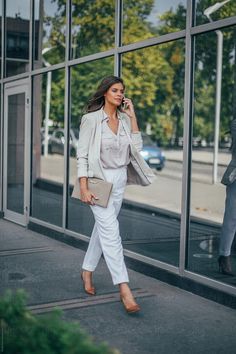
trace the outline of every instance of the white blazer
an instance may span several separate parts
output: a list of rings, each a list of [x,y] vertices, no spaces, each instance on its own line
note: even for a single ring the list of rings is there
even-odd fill
[[[97,111],[88,113],[83,116],[81,121],[78,146],[77,151],[77,177],[96,177],[105,180],[103,169],[100,158],[101,136],[101,124],[103,117],[102,108]],[[119,112],[120,117],[125,131],[130,140],[131,154],[131,161],[127,169],[127,184],[136,184],[145,186],[151,184],[155,178],[155,176],[153,172],[144,160],[139,152],[142,148],[142,142],[141,133],[131,133],[131,127],[130,118],[124,113]]]

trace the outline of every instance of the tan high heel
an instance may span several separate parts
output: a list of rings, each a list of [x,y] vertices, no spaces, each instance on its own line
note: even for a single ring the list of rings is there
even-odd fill
[[[125,309],[128,314],[139,312],[141,309],[139,305],[137,304],[131,306],[127,306],[124,301],[124,297],[121,295],[120,294],[120,299],[123,304]]]
[[[81,272],[81,277],[83,284],[84,290],[87,294],[91,295],[95,295],[96,293],[95,287],[87,288],[85,286],[85,282],[83,278],[83,272]]]

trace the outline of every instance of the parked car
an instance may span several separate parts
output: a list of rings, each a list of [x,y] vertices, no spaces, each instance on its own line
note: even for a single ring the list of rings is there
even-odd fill
[[[155,143],[150,137],[150,136],[145,133],[142,133],[143,144],[143,148],[141,152],[140,152],[145,161],[146,161],[151,168],[154,168],[158,170],[162,170],[165,165],[165,157],[163,152]]]
[[[58,154],[64,154],[64,146],[65,142],[64,129],[60,128],[58,128],[53,131],[53,133],[49,136],[48,141],[48,153],[51,154],[55,153]],[[70,141],[69,145],[70,149],[70,156],[75,157],[76,155],[77,146],[79,135],[79,130],[77,129],[70,129]],[[44,150],[45,140],[42,144],[42,154]]]

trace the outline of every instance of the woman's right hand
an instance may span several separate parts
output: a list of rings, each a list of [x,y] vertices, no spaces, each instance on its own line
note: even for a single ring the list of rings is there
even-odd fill
[[[82,189],[82,187],[80,191],[81,193],[81,201],[86,203],[87,204],[91,205],[95,205],[93,198],[94,199],[99,199],[88,189]]]

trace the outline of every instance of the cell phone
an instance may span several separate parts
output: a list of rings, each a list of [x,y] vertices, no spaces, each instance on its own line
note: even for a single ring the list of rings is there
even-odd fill
[[[127,107],[126,103],[124,101],[124,97],[122,100],[122,109],[126,109]]]

